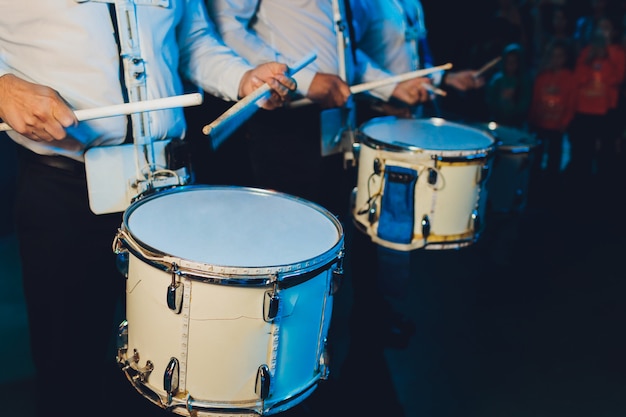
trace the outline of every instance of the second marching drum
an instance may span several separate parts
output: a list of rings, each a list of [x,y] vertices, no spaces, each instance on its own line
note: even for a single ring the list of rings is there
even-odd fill
[[[447,249],[468,246],[477,240],[482,230],[482,212],[485,184],[490,172],[495,146],[494,138],[483,130],[438,118],[422,119],[404,119],[393,117],[378,117],[363,123],[360,127],[354,148],[358,163],[358,173],[357,186],[353,193],[352,211],[356,226],[378,244],[395,250],[406,251],[420,248],[429,249]]]

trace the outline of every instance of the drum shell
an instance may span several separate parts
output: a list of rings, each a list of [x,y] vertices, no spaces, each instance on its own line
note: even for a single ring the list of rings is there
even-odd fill
[[[532,170],[535,163],[535,159],[540,157],[538,153],[540,142],[534,135],[524,130],[491,122],[493,123],[477,124],[476,126],[493,135],[496,140],[496,150],[492,173],[487,184],[488,192],[488,211],[496,213],[521,213],[525,211],[528,203],[528,195],[530,191]]]

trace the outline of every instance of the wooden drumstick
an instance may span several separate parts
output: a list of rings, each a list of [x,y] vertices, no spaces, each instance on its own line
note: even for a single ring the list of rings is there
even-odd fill
[[[422,77],[437,72],[452,68],[451,62],[443,65],[433,67],[425,69],[408,72],[388,77],[384,79],[374,81],[355,85],[350,87],[351,94],[356,94],[391,84],[407,81],[411,79]],[[301,106],[311,104],[311,100],[307,98],[304,98],[290,103],[288,107],[292,108]],[[444,90],[439,90],[439,92],[433,91],[437,94],[440,94]]]
[[[351,94],[356,94],[390,84],[402,82],[412,79],[426,76],[436,72],[443,71],[452,68],[451,62],[443,65],[433,67],[409,72],[385,78],[385,79],[355,85],[350,87]]]
[[[501,57],[497,57],[490,61],[478,70],[474,75],[475,79],[481,76],[487,71],[497,64],[501,59]]]
[[[250,94],[240,100],[228,109],[212,122],[203,127],[202,132],[206,135],[211,137],[212,148],[217,149],[225,139],[227,139],[239,126],[253,115],[259,107],[260,100],[269,98],[271,91],[268,84],[264,84],[255,90]],[[316,53],[310,53],[288,69],[287,75],[292,76],[317,58]]]
[[[202,103],[204,97],[199,93],[192,93],[181,95],[158,99],[126,103],[90,109],[76,110],[75,113],[76,118],[80,121],[102,118],[105,118],[142,112],[166,109],[180,107],[194,106]],[[0,131],[7,131],[14,129],[6,123],[0,123]]]
[[[426,83],[423,84],[423,85],[425,89],[434,94],[442,96],[446,96],[447,94],[447,92],[430,84]]]

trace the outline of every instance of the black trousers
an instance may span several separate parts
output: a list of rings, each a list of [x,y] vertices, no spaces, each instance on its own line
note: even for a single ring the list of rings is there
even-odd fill
[[[19,242],[23,284],[29,325],[32,357],[35,365],[38,391],[33,396],[39,416],[47,416],[54,412],[69,416],[107,416],[114,410],[127,409],[126,398],[134,400],[137,393],[125,379],[115,360],[115,334],[122,317],[125,277],[118,271],[111,243],[122,220],[121,214],[94,215],[89,208],[84,168],[79,162],[70,170],[51,167],[37,162],[29,151],[20,148],[18,154],[18,188],[16,198],[16,229]]]
[[[270,111],[260,110],[248,121],[247,139],[249,156],[251,161],[254,186],[271,189],[307,199],[326,208],[342,220],[346,217],[348,208],[351,188],[354,182],[353,172],[343,168],[343,154],[321,157],[320,109],[316,106],[307,106],[302,108],[288,109],[278,109]]]

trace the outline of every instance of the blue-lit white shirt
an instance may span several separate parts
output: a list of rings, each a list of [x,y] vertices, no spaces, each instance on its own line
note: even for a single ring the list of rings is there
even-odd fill
[[[79,2],[71,0],[0,0],[0,76],[10,73],[31,82],[48,86],[56,90],[75,110],[97,108],[118,104],[124,102],[119,77],[119,56],[107,3],[91,1]],[[252,66],[219,41],[215,29],[207,18],[206,8],[202,0],[169,0],[169,6],[138,5],[136,10],[142,58],[145,62],[148,100],[184,94],[180,73],[211,94],[236,101],[241,77]],[[124,115],[80,122],[77,127],[68,128],[68,135],[83,144],[84,148],[122,143],[126,135],[127,119]],[[150,131],[155,140],[184,136],[186,127],[182,108],[150,112]],[[10,130],[11,139],[40,154],[60,154],[82,161],[84,150],[70,151],[42,142],[34,142]]]
[[[365,52],[377,65],[390,71],[395,74],[400,74],[433,66],[432,59],[428,50],[427,33],[422,6],[420,0],[352,0],[352,4],[358,48]],[[437,74],[433,77],[436,84],[440,81],[441,74]]]
[[[210,0],[208,4],[209,12],[225,42],[251,63],[256,64],[274,60],[292,64],[312,52],[317,54],[316,60],[294,76],[298,84],[298,91],[303,95],[307,94],[315,73],[320,72],[339,75],[338,54],[332,4],[332,0],[273,0],[269,1],[251,0]],[[348,74],[348,83],[373,81],[389,77],[391,73],[380,68],[357,50],[357,66],[354,74]]]

